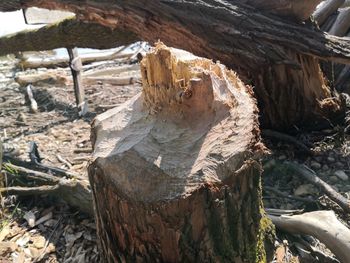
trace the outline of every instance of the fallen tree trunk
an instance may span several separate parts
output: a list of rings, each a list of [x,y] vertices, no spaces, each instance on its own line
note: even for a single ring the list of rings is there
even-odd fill
[[[315,212],[312,212],[299,215],[285,216],[287,215],[279,216],[269,216],[277,228],[290,233],[299,234],[310,235],[315,237],[323,243],[330,249],[341,262],[350,262],[350,242],[349,244],[350,236],[350,230],[337,219],[333,211],[319,211]]]
[[[344,117],[344,106],[340,98],[327,87],[319,67],[318,59],[325,59],[342,63],[350,63],[350,41],[325,34],[306,23],[288,21],[285,17],[295,17],[294,10],[301,10],[304,6],[305,12],[295,21],[300,21],[312,12],[312,7],[319,1],[298,1],[284,0],[280,7],[289,5],[294,8],[285,8],[281,15],[282,19],[267,13],[280,14],[268,8],[269,2],[275,9],[280,1],[254,0],[240,1],[182,1],[178,0],[164,1],[145,1],[148,3],[141,6],[139,1],[91,1],[83,3],[85,8],[81,8],[81,2],[76,0],[70,1],[61,0],[41,1],[27,0],[25,1],[8,1],[4,4],[0,3],[0,10],[16,9],[25,6],[35,6],[53,9],[63,9],[75,12],[79,19],[96,22],[113,27],[117,25],[120,30],[132,31],[141,39],[152,42],[159,39],[170,45],[188,50],[195,54],[219,60],[229,67],[236,69],[244,80],[254,85],[262,115],[261,120],[264,127],[289,131],[295,127],[321,128],[328,125],[335,119]]]
[[[132,261],[145,260],[151,262],[222,262],[226,261],[245,262],[261,262],[266,261],[263,242],[265,233],[269,225],[261,209],[260,171],[261,167],[256,158],[263,150],[260,141],[257,119],[257,109],[249,87],[245,86],[233,72],[227,70],[224,66],[179,50],[171,50],[159,43],[154,51],[146,56],[141,63],[141,69],[143,81],[143,92],[124,104],[97,117],[94,122],[92,136],[94,147],[94,160],[88,170],[95,203],[97,226],[104,258],[107,262]]]
[[[69,48],[80,47],[92,47],[100,49],[114,48],[115,47],[136,42],[138,39],[135,34],[127,30],[115,29],[94,23],[84,23],[73,18],[71,19],[67,19],[59,23],[50,25],[34,30],[21,32],[0,38],[0,56],[12,53],[28,51],[51,50],[56,48],[65,47]]]

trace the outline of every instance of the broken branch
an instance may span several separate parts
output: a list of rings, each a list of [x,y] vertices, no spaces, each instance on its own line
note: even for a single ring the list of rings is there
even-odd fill
[[[344,197],[336,191],[328,184],[318,177],[315,172],[306,166],[305,165],[301,165],[290,162],[285,162],[284,165],[287,169],[291,171],[295,174],[299,176],[301,176],[311,183],[318,187],[320,187],[323,192],[332,200],[339,205],[342,209],[348,213],[350,213],[350,201],[346,198]]]

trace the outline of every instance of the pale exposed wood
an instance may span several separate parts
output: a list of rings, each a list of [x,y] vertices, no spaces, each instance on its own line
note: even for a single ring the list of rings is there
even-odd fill
[[[318,24],[321,25],[326,21],[326,19],[340,7],[344,4],[345,0],[327,0],[322,6],[315,11],[313,15]]]
[[[47,71],[49,72],[41,72],[33,74],[22,74],[15,77],[15,81],[21,85],[21,86],[25,86],[29,84],[38,85],[46,85],[50,84],[63,85],[65,86],[71,83],[72,81],[68,79],[66,75],[59,72],[51,71]]]
[[[310,235],[315,237],[325,244],[327,248],[329,248],[341,262],[350,262],[350,230],[338,220],[333,211],[318,211],[316,212],[312,212],[299,215],[288,216],[284,215],[279,217],[270,215],[270,217],[277,228],[290,233],[299,234]]]
[[[97,224],[104,259],[109,262],[124,261],[129,262],[132,258],[145,259],[150,262],[202,262],[211,261],[222,262],[229,258],[235,258],[236,262],[257,262],[263,252],[257,247],[259,223],[263,216],[260,212],[258,188],[260,165],[254,161],[263,148],[260,144],[255,101],[252,97],[251,89],[240,81],[234,72],[228,70],[222,65],[180,50],[170,49],[159,43],[154,50],[141,61],[141,69],[143,84],[143,92],[124,104],[102,114],[94,120],[92,136],[94,150],[93,161],[89,168],[89,175],[95,200]],[[239,217],[246,218],[241,221],[233,218],[244,211]],[[232,242],[238,242],[239,246],[231,246]],[[251,221],[248,225],[242,222]]]
[[[117,74],[121,74],[127,72],[134,71],[138,71],[141,69],[140,68],[139,64],[131,64],[133,65],[118,66],[114,67],[110,67],[103,69],[96,69],[85,71],[83,76],[86,77],[93,77],[112,76]]]
[[[27,95],[30,102],[30,108],[33,113],[36,113],[38,110],[38,105],[34,97],[32,89],[32,85],[27,85],[26,90]]]
[[[118,86],[132,85],[138,82],[140,82],[141,78],[140,76],[136,75],[135,76],[117,77],[88,77],[84,78],[83,82],[88,85],[91,84],[95,84],[100,83],[113,85]]]
[[[30,84],[39,86],[56,85],[62,85],[67,86],[73,84],[73,81],[64,74],[57,72],[51,71],[46,72],[41,72],[34,74],[20,75],[15,78],[16,82],[23,86]],[[89,75],[87,76],[83,75],[82,80],[82,85],[92,85],[100,83],[114,85],[118,86],[131,85],[140,82],[141,79],[140,72],[134,72],[134,74],[129,74],[128,76],[108,76],[104,74],[114,73],[112,69],[107,71],[101,71],[100,73],[104,75],[98,76]],[[117,71],[116,75],[118,74],[118,69]],[[96,75],[100,75],[97,72]]]
[[[249,88],[244,86],[233,72],[223,70],[219,64],[213,64],[210,60],[200,59],[186,52],[168,49],[159,44],[155,52],[148,55],[141,65],[141,70],[143,82],[143,93],[134,97],[132,101],[97,117],[94,122],[95,158],[105,158],[110,154],[123,156],[131,154],[135,150],[139,151],[141,155],[137,157],[130,156],[131,159],[142,157],[155,163],[160,162],[163,170],[174,169],[172,179],[175,188],[172,194],[187,194],[176,191],[186,191],[180,186],[188,184],[188,177],[195,182],[199,178],[197,173],[205,168],[209,161],[207,156],[214,150],[225,159],[244,152],[235,153],[236,149],[244,149],[249,146],[255,135],[252,133],[256,123],[255,104],[251,97]],[[149,200],[165,198],[170,189],[162,193],[159,188],[156,192],[146,192]],[[146,193],[136,188],[124,189],[135,198],[142,198],[146,200]],[[207,147],[201,146],[198,153],[198,160],[188,150],[203,141]],[[211,183],[229,176],[223,174],[215,178],[201,178]],[[155,143],[147,147],[147,139],[156,136]],[[169,124],[158,122],[158,118],[165,118],[170,120]],[[224,148],[219,140],[227,140],[228,146]],[[224,124],[230,126],[244,125],[244,127],[224,128]],[[240,109],[244,112],[244,116],[239,116]],[[132,121],[131,125],[127,126],[130,116]],[[138,142],[137,138],[144,138],[143,142]],[[224,129],[219,133],[215,134],[217,129]],[[184,153],[174,157],[175,152]],[[109,130],[113,127],[118,127],[118,130]],[[230,122],[227,118],[238,119]],[[144,118],[149,119],[147,122],[143,123]],[[232,138],[228,137],[231,134],[236,134]],[[211,169],[207,168],[208,177]],[[147,180],[143,176],[140,181]],[[201,185],[201,181],[193,185]],[[135,141],[128,139],[135,137]],[[221,146],[215,149],[214,145]],[[163,152],[160,158],[159,151]],[[216,92],[220,89],[222,94]],[[167,69],[163,66],[168,64]],[[218,79],[219,75],[223,80]],[[236,145],[231,140],[236,141]],[[145,104],[146,108],[141,107]],[[208,73],[204,73],[206,69]]]
[[[79,116],[83,116],[87,113],[88,109],[88,106],[86,101],[85,100],[85,92],[82,80],[82,76],[81,72],[82,68],[82,61],[78,54],[78,52],[77,48],[68,48],[67,51],[68,51],[69,59],[69,64],[71,71],[73,80],[75,97],[76,101],[76,104],[79,111]]]
[[[69,66],[69,58],[60,58],[52,57],[39,59],[37,58],[28,57],[24,56],[22,60],[19,62],[19,66],[24,69],[50,68],[65,67]],[[117,51],[110,54],[106,54],[102,51],[100,54],[90,55],[82,55],[81,58],[83,65],[89,64],[91,63],[103,61],[118,60],[127,60],[135,54],[133,53],[120,53],[118,49]]]
[[[329,35],[330,34],[337,36],[343,36],[347,33],[350,28],[350,7],[346,8],[343,8],[339,10],[339,13],[333,25],[329,31]],[[349,40],[350,42],[350,37]]]

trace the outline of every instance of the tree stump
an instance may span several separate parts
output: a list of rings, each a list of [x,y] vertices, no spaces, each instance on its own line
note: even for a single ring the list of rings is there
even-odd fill
[[[263,213],[260,184],[261,166],[257,159],[264,151],[258,127],[256,103],[250,87],[243,84],[233,71],[229,71],[222,65],[193,55],[187,52],[168,48],[160,43],[141,61],[143,92],[124,104],[102,114],[94,120],[93,127],[94,160],[89,169],[89,176],[93,192],[98,233],[104,258],[108,262],[264,262],[266,256],[264,247],[265,231],[271,226]]]

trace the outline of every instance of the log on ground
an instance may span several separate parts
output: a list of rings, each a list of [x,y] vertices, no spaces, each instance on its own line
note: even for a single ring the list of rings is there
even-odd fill
[[[271,229],[271,224],[263,213],[260,184],[261,166],[257,159],[264,151],[258,128],[256,103],[252,96],[251,88],[240,81],[234,72],[228,70],[222,65],[186,52],[168,48],[159,43],[154,50],[141,61],[143,92],[124,104],[97,117],[94,121],[92,133],[94,148],[94,159],[89,168],[89,176],[94,198],[98,233],[104,258],[108,262],[128,261],[169,262],[264,262],[266,256],[264,248],[265,232]]]
[[[62,0],[41,1],[25,0],[22,1],[11,1],[13,10],[22,6],[35,6],[52,9],[63,9],[75,12],[79,19],[95,22],[135,33],[139,38],[151,42],[161,39],[167,44],[187,50],[197,55],[217,59],[237,71],[244,80],[254,85],[262,113],[261,122],[264,127],[277,130],[292,131],[296,127],[301,128],[320,129],[337,124],[337,120],[344,119],[345,112],[344,105],[337,94],[324,84],[323,75],[319,69],[318,58],[341,63],[350,63],[350,45],[348,40],[325,34],[309,22],[299,22],[309,15],[318,1],[297,1],[293,0],[273,1],[264,0],[230,1],[181,1],[177,0],[165,1],[146,1],[146,5],[140,5],[140,1],[90,1],[82,3],[77,0],[68,1]],[[0,3],[0,10],[8,10],[10,5]],[[295,16],[295,10],[303,10],[302,16]],[[279,8],[284,12],[273,11]]]

